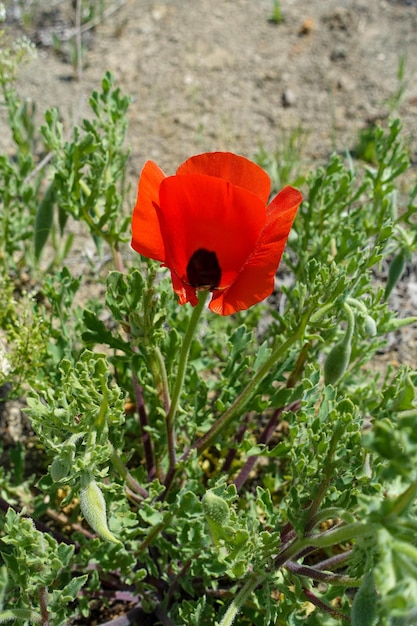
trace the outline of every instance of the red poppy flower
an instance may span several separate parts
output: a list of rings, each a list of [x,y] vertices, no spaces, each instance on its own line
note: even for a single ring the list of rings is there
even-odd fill
[[[288,185],[267,205],[270,189],[270,178],[260,167],[243,157],[229,153],[215,152],[190,157],[178,169],[176,175],[167,177],[154,162],[148,161],[143,168],[139,181],[137,199],[132,218],[132,246],[138,253],[158,261],[170,269],[173,286],[181,304],[188,302],[195,306],[198,301],[196,291],[209,289],[213,294],[208,308],[219,314],[227,315],[246,309],[269,296],[273,291],[275,275],[295,216],[302,199],[300,192]]]

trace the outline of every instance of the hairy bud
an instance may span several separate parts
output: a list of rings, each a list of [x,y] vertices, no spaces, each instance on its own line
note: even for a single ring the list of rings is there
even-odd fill
[[[51,464],[50,469],[50,473],[52,478],[54,482],[58,482],[63,479],[67,477],[70,471],[71,467],[71,463],[69,458],[56,457]]]
[[[406,252],[402,249],[394,258],[391,262],[389,267],[387,281],[384,294],[384,299],[387,300],[392,291],[401,277],[404,270],[406,259]]]
[[[324,367],[324,380],[326,385],[336,383],[346,371],[350,361],[352,348],[351,344],[355,322],[353,312],[349,305],[345,304],[344,308],[347,314],[347,325],[344,337],[337,343],[333,346],[326,359]]]
[[[349,364],[351,353],[351,342],[347,343],[343,340],[333,346],[325,361],[324,370],[324,380],[326,385],[336,383],[346,371]]]
[[[121,542],[112,534],[107,525],[106,508],[106,503],[102,491],[94,480],[90,480],[87,485],[82,488],[80,492],[80,506],[84,517],[92,529],[102,538],[113,543],[120,544]]]
[[[220,497],[209,490],[204,496],[202,501],[203,511],[208,522],[214,522],[215,524],[224,525],[228,523],[230,514],[229,513],[229,508],[226,502]]]

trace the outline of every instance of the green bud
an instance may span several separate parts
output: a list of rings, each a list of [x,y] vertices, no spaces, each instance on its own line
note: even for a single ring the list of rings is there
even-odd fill
[[[384,294],[384,299],[387,300],[392,291],[401,277],[404,269],[407,255],[405,251],[401,250],[394,258],[391,262],[389,267],[387,281]]]
[[[106,509],[106,503],[102,491],[94,480],[90,480],[87,485],[82,488],[80,492],[80,506],[84,517],[92,529],[102,538],[112,543],[121,544],[121,543],[110,531],[107,524]]]
[[[372,316],[371,317],[368,313],[365,317],[364,324],[364,328],[367,335],[367,336],[371,337],[375,337],[377,333],[377,328],[376,323]]]
[[[53,461],[50,466],[50,473],[52,478],[54,482],[58,482],[63,479],[67,477],[70,471],[71,467],[71,463],[69,457],[60,458],[62,457],[56,457]]]
[[[376,622],[376,606],[377,594],[372,571],[364,575],[362,583],[355,596],[353,601],[351,613],[351,622],[352,626],[373,626]]]
[[[228,523],[230,515],[228,506],[225,500],[213,493],[210,489],[203,497],[202,504],[204,514],[208,522],[214,522],[214,523],[222,526]]]
[[[347,369],[350,360],[351,352],[351,342],[346,342],[344,338],[343,340],[334,345],[326,359],[324,367],[324,380],[326,385],[335,384],[340,379]]]
[[[351,344],[355,324],[355,320],[353,312],[349,304],[344,303],[344,309],[347,315],[347,324],[345,334],[342,340],[335,344],[327,356],[324,366],[324,380],[326,385],[336,383],[346,371],[350,361],[352,347]]]

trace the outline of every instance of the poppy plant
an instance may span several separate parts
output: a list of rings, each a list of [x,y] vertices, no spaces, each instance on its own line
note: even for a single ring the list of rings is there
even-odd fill
[[[197,291],[208,290],[213,294],[208,307],[215,313],[227,315],[246,309],[268,297],[273,291],[275,275],[295,216],[302,199],[300,192],[289,186],[281,190],[268,205],[271,180],[262,168],[243,157],[227,152],[212,152],[191,157],[180,166],[174,176],[167,176],[152,160],[145,163],[140,176],[137,199],[132,218],[132,248],[139,253],[160,262],[171,270],[173,288],[182,304],[189,302],[194,306],[198,303]]]

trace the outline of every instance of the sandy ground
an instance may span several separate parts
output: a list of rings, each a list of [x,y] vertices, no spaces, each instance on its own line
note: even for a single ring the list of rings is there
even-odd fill
[[[88,98],[92,90],[98,88],[104,72],[110,70],[122,92],[132,96],[127,142],[131,150],[128,173],[132,184],[131,201],[133,205],[137,177],[144,162],[153,158],[168,174],[174,172],[178,164],[192,154],[212,150],[230,150],[252,158],[262,145],[266,150],[274,150],[287,141],[292,132],[301,129],[301,163],[306,171],[325,160],[332,151],[342,152],[356,147],[359,131],[375,121],[386,122],[396,95],[403,90],[396,112],[402,119],[413,165],[417,166],[417,0],[281,0],[283,20],[277,25],[270,20],[273,8],[273,0],[107,0],[102,3],[106,12],[95,29],[88,28],[88,18],[84,20],[83,46],[85,53],[83,67],[71,63],[71,54],[76,48],[76,3],[69,0],[9,0],[6,4],[6,37],[10,38],[26,33],[37,46],[37,58],[19,69],[17,86],[20,96],[36,103],[39,124],[47,107],[58,106],[69,136],[73,125],[89,114]],[[405,315],[413,315],[417,307],[416,265],[410,266],[398,300],[393,303]],[[400,346],[394,336],[390,343],[399,360],[417,364],[416,344],[408,338]],[[0,107],[0,140],[6,150],[13,150],[4,107]],[[99,7],[98,0],[81,0],[81,8]],[[399,81],[398,72],[402,62],[405,68],[403,81]],[[55,36],[62,45],[51,45]],[[93,17],[101,17],[97,9]]]
[[[405,91],[398,111],[412,143],[413,159],[417,160],[417,7],[415,2],[391,2],[376,0],[281,0],[284,19],[279,25],[269,22],[273,4],[272,0],[127,0],[97,27],[84,35],[87,50],[80,80],[76,80],[77,72],[68,60],[70,48],[75,46],[75,38],[62,45],[60,55],[48,44],[54,33],[65,39],[74,27],[75,17],[71,2],[43,2],[39,0],[24,31],[38,44],[38,58],[19,71],[19,89],[21,96],[36,101],[40,119],[46,107],[58,106],[69,126],[88,113],[88,94],[97,87],[104,72],[111,69],[122,90],[134,98],[129,113],[129,144],[132,150],[130,165],[132,173],[137,173],[147,158],[155,159],[169,173],[185,158],[199,151],[228,149],[252,157],[260,145],[273,150],[291,129],[302,128],[307,135],[302,157],[309,162],[324,157],[331,151],[353,148],[359,131],[371,121],[385,118],[389,111],[388,100],[399,90],[398,71],[401,58],[405,59]],[[10,8],[6,28],[18,29]],[[107,9],[116,8],[108,2]]]

